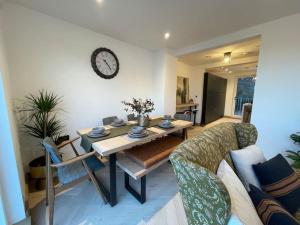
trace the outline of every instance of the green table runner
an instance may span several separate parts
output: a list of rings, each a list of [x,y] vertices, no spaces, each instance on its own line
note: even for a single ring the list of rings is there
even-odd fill
[[[119,136],[126,134],[130,131],[133,126],[137,126],[135,124],[127,125],[120,127],[115,127],[108,130],[110,130],[110,134],[104,137],[96,138],[92,138],[87,136],[87,134],[82,135],[81,141],[81,145],[86,152],[90,152],[92,149],[92,145],[93,143]],[[160,118],[156,119],[150,120],[150,124],[149,127],[153,127],[158,125],[162,120],[162,118]]]

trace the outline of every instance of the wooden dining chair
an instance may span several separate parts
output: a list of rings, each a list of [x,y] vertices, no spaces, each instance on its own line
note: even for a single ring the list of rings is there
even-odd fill
[[[95,175],[96,171],[104,167],[104,165],[96,156],[94,151],[81,155],[80,156],[73,143],[75,140],[79,139],[79,137],[69,141],[64,142],[60,145],[56,146],[52,139],[46,136],[42,143],[46,151],[46,193],[46,205],[48,209],[48,224],[53,225],[54,207],[54,201],[58,194],[69,189],[82,182],[90,179],[95,186],[97,191],[102,198],[105,204],[108,203],[106,199],[100,188],[98,181]],[[62,157],[58,150],[64,147],[69,144],[70,144],[76,156],[74,158],[64,161],[63,162]],[[59,181],[60,185],[54,188],[53,181],[53,169],[56,168]]]
[[[116,116],[110,116],[112,117],[107,117],[102,119],[104,127],[105,125],[109,125],[113,122],[115,122],[113,121],[119,118]]]

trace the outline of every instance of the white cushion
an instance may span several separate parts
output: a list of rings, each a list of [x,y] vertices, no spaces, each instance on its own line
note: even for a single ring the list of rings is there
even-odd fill
[[[262,225],[261,221],[257,214],[256,210],[245,188],[235,173],[224,159],[220,164],[217,172],[217,176],[219,177],[226,187],[229,193],[231,201],[231,213],[237,216],[244,225]]]
[[[236,215],[231,215],[230,219],[227,224],[228,225],[244,225]]]
[[[252,145],[240,150],[235,150],[230,152],[237,174],[247,190],[249,191],[249,184],[251,184],[259,188],[260,188],[260,184],[256,176],[252,167],[253,164],[262,163],[266,161],[266,160],[261,149],[256,145]]]

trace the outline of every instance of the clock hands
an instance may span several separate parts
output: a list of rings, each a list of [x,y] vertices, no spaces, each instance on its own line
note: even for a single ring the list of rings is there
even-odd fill
[[[111,68],[108,63],[104,58],[103,60],[105,63],[109,68],[111,71]]]

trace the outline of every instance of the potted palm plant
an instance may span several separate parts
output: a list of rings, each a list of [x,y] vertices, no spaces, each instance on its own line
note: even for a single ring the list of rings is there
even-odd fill
[[[42,141],[46,137],[52,137],[55,143],[57,143],[64,138],[61,137],[62,132],[64,127],[62,121],[57,118],[57,112],[61,110],[58,106],[61,102],[61,97],[59,97],[53,93],[42,90],[36,95],[30,94],[26,96],[22,106],[18,110],[21,116],[22,128],[23,132]],[[45,178],[45,155],[32,160],[29,164],[31,178]]]
[[[293,161],[292,165],[295,169],[300,170],[300,151],[293,151],[289,150],[285,152],[289,153],[287,155],[287,157]],[[294,142],[295,144],[299,145],[300,143],[300,134],[298,133],[290,135],[290,137]]]
[[[121,101],[126,106],[125,110],[126,112],[130,111],[134,113],[138,118],[138,122],[139,126],[145,127],[149,126],[149,113],[150,113],[155,110],[153,101],[151,99],[147,99],[143,100],[142,98],[132,98],[132,102]]]

